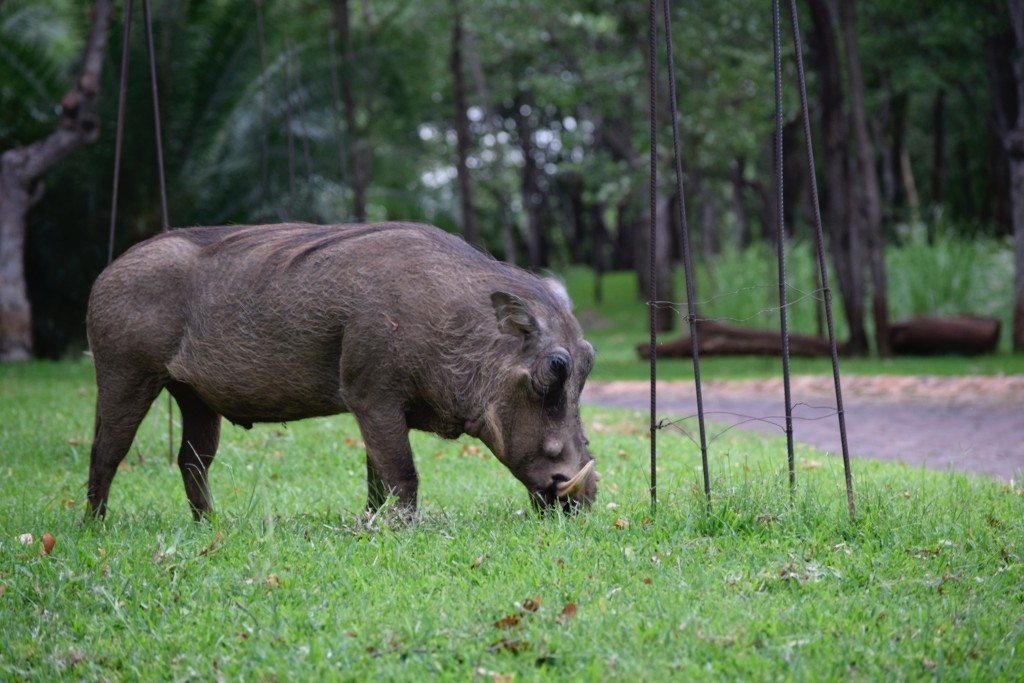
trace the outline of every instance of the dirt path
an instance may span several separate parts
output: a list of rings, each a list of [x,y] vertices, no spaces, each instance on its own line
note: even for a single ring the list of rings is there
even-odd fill
[[[1006,377],[898,377],[894,376],[848,377],[842,381],[851,456],[898,461],[935,469],[953,469],[1018,480],[1024,470],[1024,375]],[[708,430],[709,438],[729,426],[761,433],[782,435],[784,422],[782,379],[706,382],[703,389],[707,419],[715,425]],[[792,384],[795,440],[834,453],[840,452],[832,379],[825,377],[795,377]],[[588,404],[648,411],[650,389],[646,381],[589,382],[582,399]],[[696,414],[693,382],[658,382],[658,417],[671,420]],[[696,418],[680,423],[688,431],[696,435]]]

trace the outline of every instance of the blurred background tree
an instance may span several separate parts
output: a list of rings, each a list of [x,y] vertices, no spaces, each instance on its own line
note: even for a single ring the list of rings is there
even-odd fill
[[[300,221],[421,220],[461,234],[497,257],[535,269],[585,265],[595,273],[595,297],[600,297],[601,272],[636,270],[639,297],[647,291],[647,5],[613,0],[375,0],[153,0],[172,225]],[[887,301],[903,288],[896,269],[909,261],[884,254],[896,246],[958,240],[983,241],[1011,261],[1012,209],[1008,134],[1018,126],[1017,46],[1008,6],[1002,0],[859,0],[800,1],[828,238],[851,352],[885,351],[884,328],[892,307],[929,307],[928,298]],[[771,20],[769,2],[750,0],[672,3],[688,209],[699,260],[716,286],[715,263],[763,248],[773,238]],[[35,355],[55,357],[84,347],[84,313],[90,284],[105,264],[120,50],[107,48],[97,104],[100,136],[48,172],[45,193],[28,216],[25,259]],[[0,152],[47,136],[57,124],[55,108],[78,72],[91,20],[90,7],[74,0],[0,0]],[[145,48],[138,25],[133,35],[122,189],[115,255],[160,229]],[[795,89],[786,88],[786,224],[797,244],[810,240],[808,191]],[[674,273],[680,258],[671,181],[659,186],[660,300],[682,299]],[[121,45],[121,3],[116,3],[108,45]],[[660,113],[664,155],[671,150],[663,87]],[[1009,287],[997,309],[1009,321]],[[786,60],[787,84],[795,83],[791,53]],[[674,317],[667,310],[659,327],[670,328]]]

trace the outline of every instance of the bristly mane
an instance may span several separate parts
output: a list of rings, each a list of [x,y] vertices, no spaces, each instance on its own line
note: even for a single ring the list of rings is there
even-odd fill
[[[505,279],[510,280],[537,302],[557,310],[567,309],[566,301],[537,277],[515,266],[498,261],[464,241],[460,237],[427,224],[412,222],[380,222],[382,223],[324,225],[304,223],[288,223],[264,225],[203,226],[173,230],[157,238],[183,238],[202,248],[204,253],[211,254],[252,249],[255,243],[262,250],[275,269],[288,269],[322,250],[346,241],[385,232],[412,232],[422,239],[433,242],[442,253],[456,253],[476,267],[497,269]]]

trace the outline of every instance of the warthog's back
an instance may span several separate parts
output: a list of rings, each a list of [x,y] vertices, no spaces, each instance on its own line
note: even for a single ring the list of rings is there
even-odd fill
[[[539,280],[481,254],[461,240],[430,226],[402,223],[343,226],[283,225],[198,228],[179,230],[145,241],[122,256],[98,278],[90,303],[89,334],[97,364],[131,357],[162,365],[172,379],[191,385],[213,409],[236,422],[279,421],[345,411],[347,401],[341,388],[343,375],[372,371],[383,381],[416,382],[418,367],[428,363],[441,331],[479,319],[494,324],[487,293],[496,289],[514,290],[559,306]],[[402,373],[388,373],[392,366],[401,366]]]

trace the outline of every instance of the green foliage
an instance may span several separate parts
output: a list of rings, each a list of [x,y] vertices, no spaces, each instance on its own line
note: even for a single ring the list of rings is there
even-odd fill
[[[384,516],[368,521],[359,514],[366,487],[358,432],[351,418],[338,417],[244,430],[227,426],[211,479],[219,513],[210,525],[191,522],[177,469],[166,464],[165,417],[159,402],[114,483],[107,523],[81,524],[94,392],[90,367],[82,362],[0,367],[0,473],[0,677],[18,680],[239,678],[420,680],[428,676],[464,680],[474,676],[587,680],[692,679],[962,678],[1011,681],[1020,672],[1024,492],[1015,484],[864,461],[854,463],[860,515],[854,524],[846,516],[840,463],[833,457],[800,447],[797,489],[791,503],[784,482],[784,443],[732,433],[713,462],[714,512],[707,516],[699,491],[699,458],[691,443],[662,437],[659,513],[652,520],[646,501],[646,424],[639,414],[588,410],[583,413],[604,478],[596,509],[574,518],[534,516],[515,480],[477,442],[414,437],[422,481],[423,518],[409,525]],[[50,556],[39,555],[44,532],[57,540]]]
[[[456,231],[459,219],[450,46],[453,7],[449,0],[350,2],[353,60],[340,58],[330,2],[264,0],[264,61],[252,3],[246,0],[179,3],[156,0],[154,15],[172,225],[300,221],[332,223],[352,218],[353,179],[345,153],[358,143],[370,151],[368,217],[422,220]],[[470,167],[482,240],[491,253],[523,261],[527,213],[522,189],[525,139],[537,169],[541,221],[553,266],[596,258],[595,216],[608,231],[603,254],[617,268],[633,268],[647,186],[647,6],[610,0],[507,0],[461,4],[466,34],[463,55],[471,122]],[[928,218],[954,225],[961,236],[1005,232],[1004,167],[988,123],[993,115],[988,53],[992,37],[1005,30],[1005,18],[985,3],[880,1],[862,4],[860,33],[869,107],[879,152],[885,147],[891,96],[908,93],[907,148]],[[772,214],[770,172],[772,89],[770,10],[763,1],[713,2],[672,4],[683,150],[693,230],[727,244],[739,221],[730,178],[742,159],[743,206],[753,234],[763,234]],[[120,12],[115,13],[101,87],[101,138],[46,175],[48,194],[30,216],[27,257],[37,350],[53,357],[84,347],[82,323],[89,284],[105,263],[121,36]],[[52,130],[56,104],[74,76],[88,25],[88,4],[69,0],[5,0],[0,9],[0,150],[39,138]],[[159,230],[152,119],[141,18],[137,15],[131,50],[125,155],[115,254]],[[946,201],[932,207],[927,182],[933,163],[931,104],[940,88],[948,93]],[[666,91],[662,80],[660,103],[661,194],[671,194]],[[355,95],[355,126],[348,131],[332,81],[334,69]],[[733,260],[742,275],[764,271],[760,251]],[[702,275],[702,292],[732,277],[724,263]],[[797,121],[795,88],[786,87],[784,107],[787,124]],[[805,25],[812,108],[816,94],[812,39]],[[906,209],[891,206],[887,231],[897,238]],[[784,73],[788,87],[796,81],[788,43]],[[794,273],[802,291],[814,287],[809,273]],[[796,234],[806,237],[805,217],[794,209]],[[814,318],[798,318],[799,330],[814,329]],[[664,50],[659,47],[657,67],[665,75]]]
[[[81,17],[71,10],[72,3],[59,0],[8,0],[0,4],[0,112],[0,151],[29,142],[48,133],[52,125],[54,111],[62,96],[73,55],[80,49],[79,43],[83,34],[75,21]]]

